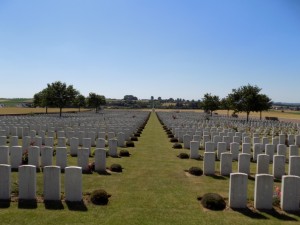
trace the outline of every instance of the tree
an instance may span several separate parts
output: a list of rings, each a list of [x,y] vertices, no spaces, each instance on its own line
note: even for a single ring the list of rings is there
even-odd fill
[[[206,111],[210,111],[210,112],[212,116],[213,111],[218,110],[220,107],[220,101],[218,96],[209,94],[210,93],[206,93],[202,99],[202,108]]]
[[[89,93],[89,96],[87,98],[87,105],[92,108],[95,108],[96,113],[97,113],[101,105],[105,105],[106,103],[105,97],[101,95],[99,95],[95,93]]]
[[[262,111],[266,111],[270,109],[271,109],[272,105],[272,101],[271,100],[267,95],[263,94],[259,94],[258,97],[258,102],[256,106],[257,106],[257,111],[261,112],[260,113],[260,119],[262,119]]]
[[[87,106],[86,105],[86,100],[84,96],[80,94],[79,93],[76,97],[74,102],[75,106],[79,107],[78,108],[79,113],[80,112],[80,108],[83,107]]]
[[[67,86],[66,83],[63,83],[59,81],[57,81],[50,84],[47,84],[47,95],[50,99],[50,106],[56,107],[60,109],[60,110],[59,114],[61,118],[62,112],[62,108],[72,105],[75,99],[78,94],[78,90],[74,89],[72,85]]]
[[[129,102],[138,100],[139,99],[135,96],[131,95],[125,95],[124,97],[124,101],[128,101]]]
[[[227,116],[229,116],[229,111],[233,109],[233,100],[231,95],[229,94],[228,96],[222,99],[221,98],[220,104],[220,108],[226,110],[227,110]]]
[[[233,101],[234,112],[245,112],[247,116],[247,121],[249,120],[249,116],[250,112],[255,112],[262,111],[268,109],[268,105],[270,101],[266,101],[271,99],[267,98],[264,98],[268,96],[263,96],[258,93],[262,90],[259,87],[248,84],[249,85],[242,86],[237,89],[233,89],[231,94]]]
[[[33,103],[34,107],[45,107],[46,109],[46,115],[48,112],[48,108],[51,104],[51,97],[47,88],[46,88],[41,91],[35,94],[33,98],[34,98]]]

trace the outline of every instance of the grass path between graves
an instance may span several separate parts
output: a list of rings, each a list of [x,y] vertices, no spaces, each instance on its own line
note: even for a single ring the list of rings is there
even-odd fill
[[[0,224],[31,224],[68,224],[72,225],[81,224],[144,225],[173,224],[171,225],[216,224],[295,224],[295,221],[300,221],[299,216],[272,214],[258,212],[254,213],[249,211],[237,212],[229,209],[219,212],[204,210],[196,198],[208,192],[216,192],[227,198],[228,194],[228,178],[203,176],[199,177],[188,176],[185,172],[191,166],[202,166],[202,161],[188,159],[184,160],[176,157],[180,152],[188,152],[188,150],[174,150],[155,114],[152,113],[148,123],[141,136],[135,144],[135,148],[128,148],[131,154],[130,158],[107,158],[107,164],[118,163],[124,167],[123,173],[108,175],[100,175],[96,173],[83,175],[83,193],[91,192],[96,189],[103,188],[112,195],[107,206],[95,206],[90,203],[86,202],[85,206],[74,210],[63,201],[61,207],[55,210],[46,208],[43,202],[39,203],[35,209],[21,209],[16,202],[12,202],[9,207],[0,209]],[[38,185],[37,195],[42,196],[42,173],[38,173],[37,181]],[[253,181],[249,181],[249,190],[248,198],[253,200]],[[76,165],[76,158],[69,157],[68,165]],[[17,173],[13,172],[12,182],[17,182]],[[62,173],[62,192],[63,190],[64,177]],[[234,163],[234,170],[236,170],[236,163]],[[218,165],[215,170],[219,170]]]

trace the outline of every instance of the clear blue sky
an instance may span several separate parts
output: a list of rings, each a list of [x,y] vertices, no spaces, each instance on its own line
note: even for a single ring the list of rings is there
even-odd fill
[[[92,91],[110,98],[122,98],[127,94],[135,95],[140,99],[154,97],[170,98],[201,99],[205,93],[211,93],[224,98],[234,88],[249,84],[259,86],[273,101],[300,102],[300,0],[294,0],[87,0],[0,0],[0,97],[12,98],[17,97],[31,97],[37,92],[45,88],[47,84],[58,80],[72,85],[86,96]]]

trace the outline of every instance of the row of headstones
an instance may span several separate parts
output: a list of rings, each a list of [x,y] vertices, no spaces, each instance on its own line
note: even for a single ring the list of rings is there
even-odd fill
[[[183,142],[185,148],[190,148],[189,142],[193,140],[201,142],[204,147],[206,142],[213,142],[216,148],[218,142],[226,142],[228,147],[230,143],[235,142],[240,144],[243,143],[252,143],[253,144],[260,143],[264,145],[269,144],[271,139],[273,145],[282,144],[295,145],[300,146],[300,135],[294,135],[290,134],[286,136],[285,134],[280,134],[279,137],[271,137],[273,138],[266,137],[260,138],[258,134],[253,134],[252,140],[247,133],[235,132],[221,132],[218,134],[214,133],[210,134],[207,132],[196,131],[194,135],[190,132],[189,134],[183,134],[183,132],[175,132],[175,136],[179,142]]]
[[[193,116],[189,115],[188,120],[185,113],[174,114],[182,119],[171,119],[173,114],[172,112],[158,112],[159,117],[164,123],[167,127],[171,129],[176,128],[189,129],[193,128],[194,129],[206,129],[206,132],[216,128],[223,128],[230,129],[234,126],[240,132],[250,131],[252,133],[259,132],[259,134],[264,135],[271,132],[273,136],[277,133],[282,133],[280,132],[295,134],[299,134],[299,124],[293,123],[266,121],[247,122],[244,120],[236,121],[232,121],[232,118],[222,117],[221,119],[213,117],[209,120],[203,119],[199,113],[194,113]]]
[[[74,137],[67,139],[65,137],[61,137],[57,139],[57,147],[65,147],[70,144],[71,150],[71,154],[73,155],[77,155],[77,151],[80,145],[81,146],[85,148],[89,148],[89,149],[94,146],[98,148],[104,148],[107,141],[103,138],[97,138],[96,140],[91,138],[82,138],[82,139]],[[23,152],[31,146],[31,145],[40,147],[40,149],[43,145],[46,146],[54,147],[54,138],[50,137],[46,137],[43,143],[43,139],[41,137],[37,136],[33,139],[29,136],[27,136],[23,138],[22,142],[22,146]],[[115,148],[116,144],[119,147],[124,147],[125,145],[125,141],[126,139],[124,133],[120,132],[119,134],[118,132],[117,138],[108,139],[108,146],[111,148]],[[9,146],[19,146],[19,140],[17,136],[11,136]],[[5,136],[1,137],[0,135],[0,146],[4,146],[7,145],[7,141]],[[80,142],[81,139],[81,144]]]
[[[284,174],[285,176],[285,171],[286,157],[282,155],[274,155],[273,158],[272,172],[273,176],[277,179],[281,179]],[[232,157],[232,153],[226,152],[221,154],[220,167],[220,174],[223,176],[228,176],[232,171],[232,164],[233,160]],[[203,173],[206,175],[215,175],[215,153],[205,152],[203,162]],[[259,154],[257,158],[256,174],[269,174],[270,156],[266,154]],[[251,154],[241,153],[238,156],[238,172],[245,173],[250,176],[250,170]],[[293,175],[300,176],[300,156],[290,156],[289,159],[288,171],[288,175]]]
[[[36,200],[36,167],[32,165],[23,165],[18,168],[19,172],[18,177],[18,198],[21,200]],[[61,201],[61,181],[60,174],[61,168],[57,166],[46,166],[43,170],[43,195],[44,201]],[[66,201],[74,202],[78,202],[82,200],[82,169],[79,167],[72,166],[65,168],[64,190],[65,196]],[[6,201],[11,199],[11,166],[4,164],[0,164],[0,200],[6,200]]]
[[[281,190],[280,196],[275,196],[280,198],[280,205],[282,210],[287,211],[299,211],[300,209],[299,202],[300,204],[300,176],[287,175],[282,177]],[[273,197],[273,189],[274,179],[272,175],[266,174],[257,174],[255,177],[254,202],[254,208],[261,210],[268,210],[272,209]],[[229,194],[229,206],[232,208],[247,208],[247,189],[248,175],[244,173],[230,173]]]
[[[257,162],[257,156],[264,153],[270,156],[270,162],[272,162],[273,157],[276,152],[278,156],[279,155],[287,156],[287,152],[289,156],[299,156],[299,147],[296,145],[290,145],[288,148],[288,152],[285,144],[267,144],[255,143],[253,147],[253,161]],[[228,145],[228,142],[218,142],[216,150],[215,152],[215,143],[211,142],[205,142],[205,152],[217,153],[217,159],[220,159],[221,154],[228,151],[232,154],[233,160],[238,160],[238,156],[240,152],[240,144],[236,142],[233,142]],[[199,158],[199,154],[200,142],[198,141],[190,141],[190,157],[195,159]],[[251,143],[242,143],[242,153],[251,154]]]
[[[37,168],[49,166],[53,165],[53,148],[49,146],[45,146],[41,149],[36,146],[31,146],[28,150],[28,164],[36,167]],[[21,146],[14,146],[10,148],[7,146],[0,146],[0,164],[10,164],[12,169],[18,169],[21,164],[22,166],[22,160],[23,154]],[[98,171],[106,171],[106,155],[107,151],[103,148],[97,148],[94,150],[95,170]],[[81,167],[83,171],[88,171],[89,167],[89,157],[91,154],[90,149],[86,148],[80,148],[77,153],[78,155],[77,159],[77,163],[78,167]],[[56,147],[56,165],[60,167],[61,169],[65,169],[68,165],[67,160],[67,147]],[[118,155],[117,151],[117,147],[108,149],[108,154],[113,157],[115,157]]]
[[[185,124],[189,126],[208,126],[227,125],[244,126],[259,127],[263,126],[276,127],[289,127],[294,128],[298,125],[289,122],[262,120],[255,119],[251,118],[248,122],[243,119],[237,119],[224,116],[214,116],[207,119],[207,115],[193,112],[185,113],[161,112],[157,112],[159,118],[163,121],[165,125],[175,124],[180,125]]]
[[[47,132],[47,133],[43,130],[37,134],[36,130],[31,130],[27,133],[29,134],[19,136],[17,135],[6,135],[6,134],[5,130],[0,130],[0,143],[5,142],[5,140],[8,137],[16,139],[23,139],[26,137],[30,137],[32,142],[33,141],[37,138],[41,138],[42,140],[42,144],[44,144],[46,137],[55,139],[62,138],[67,138],[67,140],[71,139],[73,137],[79,138],[80,140],[80,144],[82,144],[82,139],[85,138],[91,138],[93,142],[94,141],[98,138],[110,139],[118,137],[119,133],[123,133],[124,136],[125,134],[125,139],[129,139],[132,133],[135,133],[136,129],[133,127],[130,128],[128,125],[129,128],[122,128],[118,129],[118,132],[111,131],[109,132],[101,131],[97,132],[92,130],[81,131],[77,131],[71,130],[66,132],[64,131],[57,131],[59,132],[51,131]]]

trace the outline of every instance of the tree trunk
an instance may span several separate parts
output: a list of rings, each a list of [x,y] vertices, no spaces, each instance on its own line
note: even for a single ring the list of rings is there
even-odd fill
[[[213,112],[212,110],[211,113],[211,117],[213,113]]]
[[[262,120],[262,111],[260,111],[260,120]]]
[[[46,114],[48,114],[48,107],[46,105]]]
[[[227,110],[227,117],[229,117],[229,110]]]
[[[78,109],[79,113],[80,111],[80,106]]]
[[[62,115],[62,108],[60,108],[60,118]]]
[[[247,123],[249,119],[249,116],[250,112],[247,112]]]

